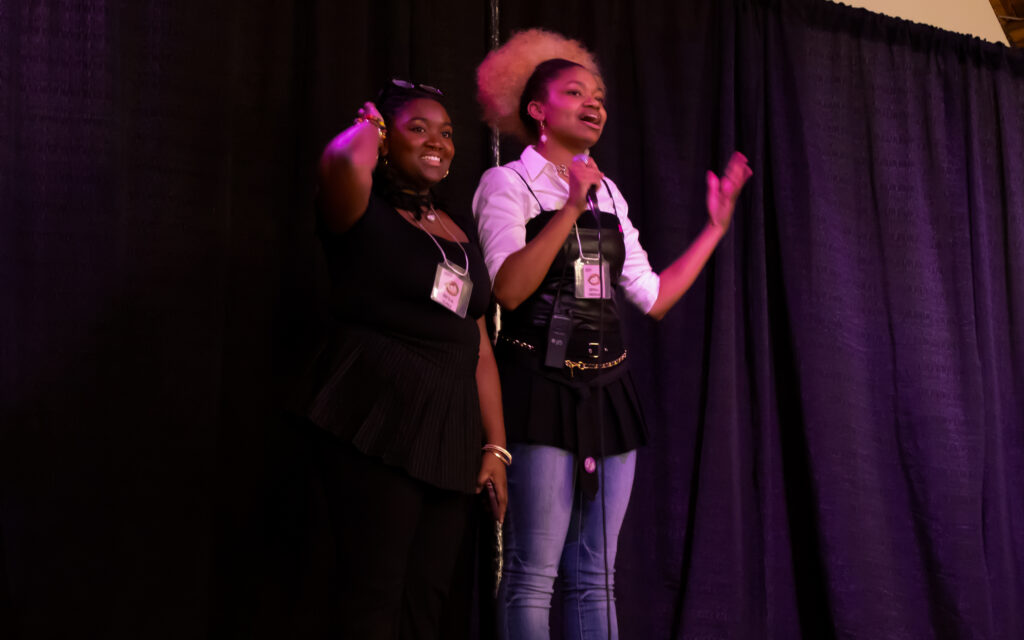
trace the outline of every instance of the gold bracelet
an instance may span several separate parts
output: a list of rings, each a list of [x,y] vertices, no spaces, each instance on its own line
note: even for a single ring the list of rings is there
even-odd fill
[[[358,124],[363,122],[367,122],[374,125],[377,129],[378,136],[381,141],[385,140],[387,136],[387,128],[385,122],[380,116],[366,115],[359,115],[354,120],[354,124]]]
[[[510,463],[508,461],[495,451],[488,451],[485,453],[489,453],[493,455],[499,459],[505,466],[509,466]]]
[[[489,452],[499,458],[506,466],[510,466],[512,462],[512,456],[509,451],[500,445],[487,443],[482,447],[482,451]]]

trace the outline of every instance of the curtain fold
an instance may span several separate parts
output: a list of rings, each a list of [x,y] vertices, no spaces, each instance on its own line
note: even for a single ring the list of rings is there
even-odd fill
[[[722,163],[733,141],[751,157],[755,175],[731,231],[704,277],[650,339],[641,320],[635,334],[651,341],[654,365],[647,386],[658,409],[654,443],[638,470],[638,494],[620,556],[620,584],[649,585],[651,563],[660,564],[665,592],[631,601],[620,591],[622,617],[644,633],[677,637],[1015,637],[1024,631],[1011,603],[1022,594],[1021,505],[1011,488],[1020,479],[1024,418],[1020,398],[1020,316],[1013,314],[1024,294],[1013,267],[1020,262],[1021,181],[1008,177],[1020,168],[1023,82],[1020,53],[999,46],[827,2],[721,2],[699,32],[660,37],[655,18],[637,11],[638,31],[659,35],[638,41],[637,60],[701,58],[710,71],[652,65],[662,82],[641,82],[648,93],[638,103],[644,123],[644,165],[688,166],[666,153],[663,124],[673,113],[656,99],[683,86],[715,106],[712,120],[691,125],[714,133],[688,131],[679,138],[705,147],[702,161]],[[699,224],[700,199],[667,179],[644,186],[645,209],[635,212],[645,245],[661,260],[679,243],[667,231],[686,214]],[[650,553],[660,539],[656,527],[686,534],[670,544],[683,555]],[[648,618],[650,601],[675,601],[674,617],[655,622]],[[686,371],[700,371],[698,406],[681,403],[695,392]],[[666,478],[694,450],[692,472]],[[678,340],[700,339],[681,363]],[[681,175],[698,176],[702,166],[692,164]],[[664,200],[684,203],[666,212]],[[673,329],[689,337],[664,338]]]

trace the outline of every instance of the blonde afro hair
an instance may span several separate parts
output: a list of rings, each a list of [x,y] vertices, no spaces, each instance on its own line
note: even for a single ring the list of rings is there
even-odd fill
[[[477,98],[482,107],[484,120],[504,134],[510,134],[527,143],[535,141],[535,136],[521,119],[519,114],[520,100],[527,83],[538,64],[550,59],[559,58],[579,64],[600,78],[600,72],[595,57],[578,41],[569,39],[555,32],[536,28],[515,33],[505,44],[489,53],[477,69]]]

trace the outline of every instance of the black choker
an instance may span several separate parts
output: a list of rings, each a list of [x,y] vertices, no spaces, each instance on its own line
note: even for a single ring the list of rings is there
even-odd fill
[[[374,175],[374,190],[378,196],[387,202],[393,207],[411,212],[415,219],[419,220],[426,216],[428,220],[436,219],[436,210],[445,208],[443,204],[431,189],[424,193],[418,192],[403,185],[403,181],[391,168],[386,168]]]
[[[438,205],[434,195],[430,192],[423,194],[404,189],[394,189],[383,195],[385,199],[396,208],[410,211],[416,220],[419,220],[425,216],[430,220],[436,219],[435,209]]]

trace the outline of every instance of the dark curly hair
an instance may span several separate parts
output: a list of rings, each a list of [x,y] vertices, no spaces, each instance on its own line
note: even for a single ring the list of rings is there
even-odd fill
[[[383,87],[378,93],[375,105],[389,127],[398,113],[410,102],[417,99],[428,99],[437,102],[447,109],[444,96],[440,91],[431,91],[418,84],[408,87],[394,84],[399,81],[393,80]]]

